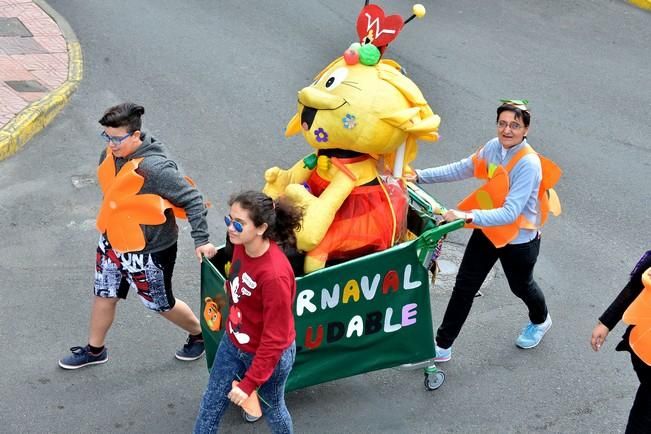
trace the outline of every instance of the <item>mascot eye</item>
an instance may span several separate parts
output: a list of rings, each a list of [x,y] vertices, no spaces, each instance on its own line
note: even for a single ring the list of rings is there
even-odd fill
[[[325,83],[325,88],[331,90],[335,88],[344,81],[348,74],[348,68],[343,67],[336,70],[329,76]]]

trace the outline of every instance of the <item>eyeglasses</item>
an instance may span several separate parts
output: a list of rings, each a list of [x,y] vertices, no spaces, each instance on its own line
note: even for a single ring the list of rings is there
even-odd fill
[[[108,142],[112,142],[112,143],[117,145],[121,144],[124,140],[131,136],[134,133],[129,133],[124,136],[120,137],[112,136],[109,135],[104,131],[100,133],[100,136]]]
[[[504,129],[508,126],[511,130],[516,131],[520,130],[524,126],[516,122],[511,122],[501,121],[497,122],[498,129]]]
[[[232,224],[234,229],[239,233],[243,233],[243,225],[241,222],[234,220],[229,216],[225,216],[224,219],[226,225],[228,229]]]

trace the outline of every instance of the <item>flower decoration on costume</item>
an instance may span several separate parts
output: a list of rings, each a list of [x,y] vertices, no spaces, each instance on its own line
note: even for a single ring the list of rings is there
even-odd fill
[[[623,317],[623,321],[630,325],[634,325],[629,338],[629,344],[637,356],[644,361],[647,365],[651,365],[651,267],[642,274],[642,281],[644,288],[642,291],[624,313]]]
[[[348,113],[345,116],[342,120],[344,125],[344,128],[349,129],[351,129],[357,126],[356,120],[355,116]]]
[[[165,210],[171,207],[170,203],[159,196],[154,194],[138,194],[144,183],[144,178],[135,171],[143,158],[129,160],[116,175],[115,172],[115,163],[111,151],[107,149],[107,156],[98,169],[98,177],[101,188],[104,195],[104,199],[96,220],[96,226],[100,233],[105,234],[112,247],[121,252],[130,252],[142,250],[145,246],[145,240],[141,225],[156,225],[164,223],[166,219]]]
[[[322,143],[328,142],[328,134],[323,128],[319,128],[313,132],[316,138],[317,142],[324,142]]]

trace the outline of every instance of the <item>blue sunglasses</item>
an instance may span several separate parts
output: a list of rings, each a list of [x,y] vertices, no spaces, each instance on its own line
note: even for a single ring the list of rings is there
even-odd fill
[[[242,223],[239,222],[234,220],[229,216],[225,216],[224,219],[225,225],[226,223],[227,228],[231,226],[232,223],[234,229],[239,233],[243,233],[243,227]]]
[[[108,142],[111,142],[116,145],[119,145],[125,140],[133,134],[134,133],[129,133],[121,137],[113,136],[108,135],[105,131],[100,133],[101,137]]]

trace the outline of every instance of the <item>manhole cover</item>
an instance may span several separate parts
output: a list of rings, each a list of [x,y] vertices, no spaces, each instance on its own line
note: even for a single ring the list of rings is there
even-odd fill
[[[8,37],[12,36],[23,37],[29,37],[33,36],[32,34],[24,25],[18,18],[12,17],[13,18],[0,17],[0,37]]]
[[[21,80],[19,81],[5,81],[6,84],[17,92],[46,92],[48,89],[44,87],[41,83],[35,80]]]

